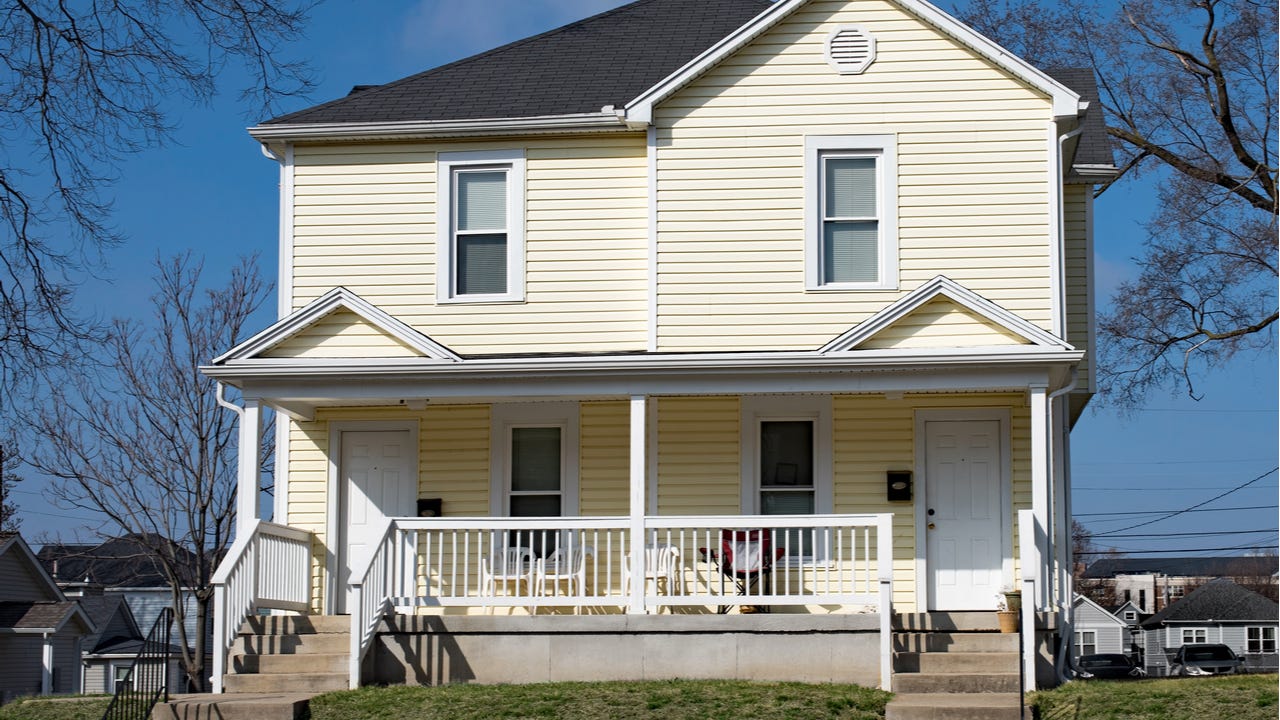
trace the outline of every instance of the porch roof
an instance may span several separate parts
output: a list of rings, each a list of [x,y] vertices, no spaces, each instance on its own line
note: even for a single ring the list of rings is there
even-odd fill
[[[251,358],[200,368],[208,376],[240,389],[247,397],[258,398],[296,418],[309,419],[318,406],[407,405],[431,402],[478,402],[499,400],[666,395],[1021,391],[1033,386],[1053,389],[1069,384],[1072,367],[1082,359],[1082,351],[1024,345],[928,350],[862,350],[843,352],[622,353],[549,357],[473,357],[446,364],[423,358],[369,359]]]

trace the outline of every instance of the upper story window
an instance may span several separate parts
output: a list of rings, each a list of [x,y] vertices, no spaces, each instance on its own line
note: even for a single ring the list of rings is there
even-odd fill
[[[865,135],[861,136],[813,136],[806,138],[806,289],[811,290],[891,290],[898,286],[897,199],[896,139],[891,135]]]
[[[439,302],[508,302],[524,300],[524,191],[525,161],[521,151],[441,152],[438,157],[438,204],[437,223],[438,241],[437,298]]]

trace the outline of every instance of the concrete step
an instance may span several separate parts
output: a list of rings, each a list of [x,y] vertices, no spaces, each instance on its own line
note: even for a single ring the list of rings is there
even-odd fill
[[[997,652],[1002,653],[1018,651],[1018,634],[1008,634],[973,632],[894,632],[893,637],[893,647],[895,652]]]
[[[1020,720],[1020,695],[1016,693],[962,694],[932,694],[898,695],[887,705],[885,720]]]
[[[893,675],[893,692],[908,694],[919,693],[1017,693],[1019,689],[1019,673],[902,673]]]
[[[268,694],[218,695],[205,694],[195,695],[173,695],[169,702],[157,704],[151,712],[150,720],[299,720],[310,717],[309,700],[315,694],[297,693],[272,693]]]
[[[349,653],[331,654],[311,653],[275,655],[241,654],[231,657],[231,668],[233,673],[239,674],[324,673],[346,673],[349,668]]]
[[[973,611],[965,612],[898,613],[893,616],[892,624],[893,630],[904,631],[947,632],[955,631],[962,632],[998,632],[999,626],[995,611]]]
[[[931,652],[921,653],[905,652],[896,654],[894,660],[894,671],[901,673],[1004,673],[1018,671],[1019,655],[1015,652]]]
[[[291,635],[337,633],[349,633],[351,628],[350,616],[337,615],[333,616],[314,615],[302,616],[279,616],[254,616],[247,619],[241,629],[241,635]]]
[[[310,693],[315,694],[331,691],[349,689],[348,673],[307,672],[288,674],[233,674],[224,676],[224,688],[227,693]]]
[[[331,633],[321,634],[283,634],[261,635],[240,635],[232,652],[245,655],[256,654],[262,655],[273,654],[338,654],[350,652],[349,634]]]

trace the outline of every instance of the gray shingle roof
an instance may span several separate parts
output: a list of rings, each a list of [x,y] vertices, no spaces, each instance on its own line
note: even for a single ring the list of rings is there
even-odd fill
[[[1216,579],[1198,588],[1141,623],[1143,627],[1156,627],[1166,622],[1243,621],[1262,621],[1277,622],[1280,617],[1280,605],[1257,593],[1242,587],[1226,579]]]
[[[1089,108],[1084,119],[1084,131],[1079,138],[1073,164],[1110,166],[1115,163],[1109,139],[1106,132],[1105,120],[1099,99],[1099,93],[1094,72],[1089,68],[1052,68],[1045,70],[1049,75],[1078,94],[1083,101],[1089,102]]]
[[[36,601],[34,602],[0,602],[0,628],[20,630],[43,630],[56,628],[64,622],[68,616],[77,609],[77,603],[70,601]]]
[[[1231,577],[1270,576],[1276,574],[1278,568],[1276,557],[1165,557],[1161,558],[1103,558],[1089,565],[1083,576],[1087,578],[1109,578],[1117,575],[1136,574],[1159,574],[1178,577]]]
[[[770,6],[766,0],[640,0],[631,4],[388,84],[358,90],[346,97],[266,121],[263,125],[465,120],[530,117],[599,112],[604,105],[623,106]]]
[[[109,539],[96,546],[75,544],[47,544],[41,547],[37,557],[48,573],[59,583],[76,583],[87,582],[113,588],[120,587],[164,587],[169,583],[160,563],[155,557],[153,548],[168,548],[179,561],[178,566],[185,569],[194,568],[196,559],[193,553],[158,536],[124,536]]]

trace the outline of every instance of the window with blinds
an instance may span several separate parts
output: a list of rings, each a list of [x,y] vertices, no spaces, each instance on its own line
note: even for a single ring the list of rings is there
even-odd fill
[[[455,169],[453,174],[454,218],[454,290],[456,295],[494,295],[506,293],[508,288],[508,188],[510,168],[501,167]]]
[[[760,512],[765,515],[811,514],[815,513],[815,423],[811,420],[764,420],[759,423]],[[811,556],[813,552],[812,535],[808,532],[797,529],[779,532],[774,540],[780,549],[794,556]]]
[[[878,190],[878,157],[871,155],[832,154],[821,155],[821,284],[852,283],[875,283],[879,278],[880,228]]]

